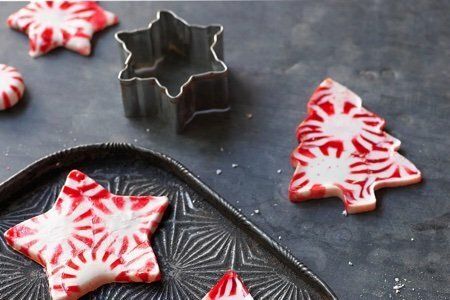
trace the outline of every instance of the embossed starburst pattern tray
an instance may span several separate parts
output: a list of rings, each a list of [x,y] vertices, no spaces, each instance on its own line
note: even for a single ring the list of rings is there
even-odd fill
[[[160,226],[151,240],[163,273],[162,282],[147,284],[108,284],[82,298],[84,299],[201,299],[227,269],[234,269],[241,275],[255,299],[335,299],[333,292],[316,276],[273,240],[268,237],[223,199],[201,182],[178,162],[162,154],[124,144],[104,144],[77,147],[48,156],[25,169],[0,186],[0,299],[49,299],[47,279],[42,267],[8,247],[3,238],[3,233],[10,227],[24,220],[48,210],[56,198],[68,172],[75,168],[86,173],[116,194],[150,195],[167,195],[170,200],[170,206]]]

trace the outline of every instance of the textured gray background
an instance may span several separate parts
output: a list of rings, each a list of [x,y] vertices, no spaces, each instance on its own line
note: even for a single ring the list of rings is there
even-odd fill
[[[118,14],[121,24],[95,36],[93,56],[86,58],[62,49],[35,60],[27,56],[27,36],[0,25],[0,62],[15,66],[23,73],[27,86],[26,98],[17,108],[0,114],[0,180],[4,180],[35,160],[54,151],[81,144],[112,141],[133,143],[169,154],[183,163],[214,189],[240,209],[267,233],[276,238],[328,283],[342,299],[402,298],[407,299],[450,299],[449,245],[450,195],[449,149],[450,79],[450,3],[446,1],[314,1],[299,2],[203,3],[103,3],[104,7]],[[346,217],[340,215],[344,205],[337,199],[317,200],[302,204],[290,204],[286,191],[292,171],[289,165],[289,153],[295,146],[295,127],[305,115],[306,101],[318,83],[328,76],[348,86],[363,98],[364,106],[386,118],[389,132],[404,142],[400,151],[420,168],[425,178],[423,183],[409,187],[378,191],[379,204],[376,212]],[[225,60],[231,70],[230,83],[232,110],[229,114],[197,118],[184,134],[178,136],[149,121],[126,119],[123,115],[117,75],[120,68],[119,51],[113,36],[115,31],[146,26],[160,8],[173,10],[190,22],[201,24],[220,23],[225,26]],[[20,7],[21,3],[0,3],[0,20],[6,20],[7,16]],[[392,289],[395,277],[406,280],[404,289],[396,296]],[[262,213],[251,216],[253,209],[259,209]],[[215,174],[217,168],[224,170],[220,177]],[[239,163],[239,168],[231,169],[231,163]],[[245,113],[253,113],[253,119],[247,119]]]

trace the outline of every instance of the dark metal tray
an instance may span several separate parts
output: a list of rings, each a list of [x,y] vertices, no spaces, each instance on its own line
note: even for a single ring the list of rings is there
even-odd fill
[[[42,267],[8,247],[3,238],[3,233],[10,227],[24,220],[48,210],[56,198],[68,172],[75,168],[86,173],[116,194],[150,195],[168,195],[170,206],[152,241],[163,275],[162,282],[147,284],[108,284],[87,295],[84,299],[201,299],[227,269],[234,269],[239,273],[255,299],[336,299],[334,293],[316,276],[280,245],[263,233],[227,202],[199,180],[178,162],[162,154],[125,144],[99,144],[68,149],[43,158],[14,176],[0,186],[0,299],[49,299],[47,279]]]

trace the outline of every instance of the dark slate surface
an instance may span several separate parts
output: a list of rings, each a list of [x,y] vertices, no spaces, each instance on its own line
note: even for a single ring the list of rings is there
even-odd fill
[[[121,24],[96,36],[93,56],[88,58],[61,49],[36,60],[27,55],[27,37],[1,25],[0,30],[0,62],[18,67],[24,75],[28,88],[25,101],[13,110],[0,113],[0,180],[4,180],[33,161],[54,151],[81,144],[110,141],[129,142],[169,154],[183,163],[223,196],[238,207],[266,232],[279,240],[328,283],[342,299],[370,299],[396,297],[407,299],[450,299],[449,241],[450,201],[450,157],[449,153],[450,73],[448,68],[450,61],[450,3],[445,1],[399,1],[379,0],[364,4],[360,1],[315,1],[272,3],[102,3],[120,16]],[[316,85],[327,75],[348,86],[363,98],[365,106],[386,118],[389,132],[403,141],[401,152],[421,169],[425,178],[423,183],[409,187],[378,191],[379,204],[376,212],[346,217],[340,215],[344,205],[337,199],[318,200],[298,205],[287,202],[286,191],[292,171],[287,157],[295,145],[294,129],[305,114],[305,104]],[[195,120],[184,134],[178,136],[149,121],[123,118],[117,74],[120,68],[118,49],[113,37],[115,31],[146,26],[158,9],[172,9],[187,20],[197,24],[220,23],[225,26],[225,59],[231,70],[230,79],[232,111],[226,115],[205,117]],[[22,5],[18,3],[0,3],[0,21]],[[392,288],[397,277],[406,283],[400,294],[396,296]],[[250,216],[254,209],[259,209],[262,213]],[[231,169],[231,163],[239,163],[239,168]],[[253,119],[246,119],[246,113],[253,113]],[[219,168],[224,172],[219,176],[214,172]]]

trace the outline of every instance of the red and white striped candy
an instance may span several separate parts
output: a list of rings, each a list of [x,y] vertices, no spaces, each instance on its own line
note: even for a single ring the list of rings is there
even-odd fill
[[[22,75],[14,68],[0,63],[0,110],[4,110],[9,108],[17,104],[22,97],[24,93],[25,89],[24,81]]]
[[[421,181],[421,174],[412,163],[392,149],[384,148],[376,148],[368,154],[364,155],[349,151],[343,151],[343,144],[339,142],[331,142],[318,147],[297,147],[296,152],[297,166],[289,188],[289,197],[293,202],[335,196],[339,197],[343,200],[347,213],[358,213],[373,210],[376,206],[375,190],[384,187],[392,187],[411,184]]]
[[[149,237],[155,230],[168,204],[168,197],[137,196],[120,196],[112,194],[86,175],[78,171],[71,171],[55,204],[48,212],[16,225],[5,233],[6,242],[15,249],[46,267],[52,299],[76,299],[104,284],[112,282],[152,282],[160,279],[160,272],[155,255],[149,243]]]
[[[8,244],[18,251],[44,266],[48,271],[53,269],[63,263],[75,253],[92,248],[94,241],[94,236],[92,226],[92,206],[88,198],[82,194],[78,188],[79,184],[77,171],[72,171],[68,176],[64,185],[53,207],[45,213],[34,217],[19,224],[11,228],[5,232],[5,238]]]
[[[299,142],[304,146],[319,146],[331,141],[338,140],[343,142],[345,151],[357,151],[363,153],[369,152],[375,145],[384,144],[389,144],[396,148],[400,148],[400,141],[394,138],[382,130],[385,125],[385,120],[362,107],[362,102],[359,96],[355,94],[347,88],[336,82],[331,79],[326,79],[319,86],[313,94],[308,104],[308,117],[297,127],[297,137]]]
[[[50,294],[53,300],[60,300],[77,299],[87,292],[94,290],[102,285],[115,281],[115,279],[122,271],[123,260],[107,251],[95,251],[89,249],[78,253],[71,257],[62,265],[49,275]]]
[[[208,293],[202,300],[254,300],[250,294],[247,289],[244,285],[239,277],[236,273],[232,271],[228,271],[217,283]]]
[[[35,57],[42,55],[58,47],[63,47],[84,55],[89,55],[91,51],[91,40],[94,33],[114,24],[118,23],[118,18],[110,12],[103,10],[99,5],[94,2],[86,1],[34,1],[10,16],[7,21],[9,27],[22,31],[28,35],[30,42],[30,48],[29,52],[30,56]]]
[[[89,292],[94,290],[103,285],[113,282],[152,282],[160,279],[159,267],[156,262],[156,258],[151,248],[146,244],[142,244],[119,257],[107,249],[102,247],[83,251],[72,257],[63,265],[49,276],[49,281],[52,300],[60,300],[77,299]]]
[[[137,246],[148,241],[148,236],[152,234],[156,229],[168,204],[165,197],[116,196],[105,190],[101,198],[92,198],[94,218],[93,219],[93,227],[95,238],[95,247],[99,247],[102,244],[108,244],[109,249],[118,256],[125,253]]]
[[[291,201],[299,201],[334,196],[339,197],[343,200],[347,213],[358,213],[373,210],[376,205],[375,190],[384,187],[392,187],[411,184],[421,181],[420,171],[410,162],[397,152],[401,142],[383,131],[385,121],[362,107],[360,98],[355,94],[343,86],[327,78],[316,90],[308,104],[308,117],[298,126],[297,134],[300,144],[291,154],[291,162],[296,169],[289,188],[289,197]]]

